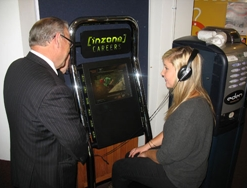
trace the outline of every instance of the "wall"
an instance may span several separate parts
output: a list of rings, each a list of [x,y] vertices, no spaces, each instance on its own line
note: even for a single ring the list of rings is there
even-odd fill
[[[148,99],[149,115],[152,115],[161,102],[164,98],[168,91],[165,85],[165,82],[160,73],[163,68],[163,63],[161,59],[164,52],[172,47],[172,41],[180,37],[190,35],[191,31],[192,16],[193,10],[193,0],[157,0],[153,1],[150,1],[149,34],[149,68],[148,73],[149,77],[148,88]],[[163,130],[164,119],[164,115],[167,109],[168,105],[167,103],[151,122],[153,136],[155,136]]]
[[[163,66],[161,60],[163,53],[170,48],[171,48],[173,39],[175,39],[181,36],[188,35],[191,33],[191,26],[193,6],[193,0],[149,0],[149,45],[145,47],[148,48],[148,63],[149,61],[148,70],[148,103],[150,114],[154,111],[167,92],[164,81],[160,76],[160,72]],[[0,0],[0,20],[3,26],[0,31],[2,46],[0,52],[1,59],[0,82],[0,90],[3,90],[4,75],[10,63],[16,59],[25,56],[29,50],[28,43],[28,32],[33,24],[39,17],[39,11],[35,7],[38,0]],[[3,97],[3,92],[0,92],[0,146],[1,150],[0,155],[0,159],[6,160],[10,159],[10,153],[9,131],[8,124],[4,108]],[[164,113],[167,107],[167,105],[151,123],[154,136],[162,130]],[[140,138],[140,144],[144,141]]]
[[[65,20],[69,23],[80,17],[105,16],[125,16],[127,15],[135,19],[138,24],[139,32],[139,59],[141,70],[143,75],[143,82],[146,95],[147,93],[147,81],[148,47],[148,10],[149,0],[103,0],[105,1],[99,0],[55,0],[51,1],[43,0],[39,0],[40,19],[41,18],[53,15],[60,18]],[[77,55],[76,60],[80,63],[91,62],[95,59],[87,58],[83,58]],[[101,56],[94,61],[101,61],[101,60],[114,58],[116,56]],[[52,7],[56,7],[56,12]],[[94,28],[102,28],[95,26]],[[78,27],[82,29],[86,27]],[[120,56],[115,58],[121,58],[121,54]]]
[[[28,40],[28,33],[30,28],[35,21],[35,10],[34,6],[35,0],[0,0],[0,21],[2,26],[0,31],[1,41],[1,46],[0,55],[1,59],[0,80],[0,91],[1,89],[0,96],[0,146],[1,150],[0,155],[0,159],[9,160],[10,158],[10,143],[8,122],[6,117],[3,99],[3,84],[5,73],[7,69],[11,62],[18,58],[23,57],[27,53],[29,49]]]

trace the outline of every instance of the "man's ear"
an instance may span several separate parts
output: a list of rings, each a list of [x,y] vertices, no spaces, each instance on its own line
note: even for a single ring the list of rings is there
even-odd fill
[[[61,38],[60,33],[56,33],[56,34],[53,40],[54,40],[55,46],[59,48],[60,48],[61,44]]]

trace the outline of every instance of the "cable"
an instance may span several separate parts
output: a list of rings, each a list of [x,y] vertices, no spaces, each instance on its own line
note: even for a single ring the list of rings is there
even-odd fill
[[[175,87],[170,90],[164,98],[160,104],[157,108],[149,118],[149,122],[150,120],[151,122],[158,113],[164,106],[168,101],[170,94],[173,92],[177,85],[179,81],[178,81],[175,86]]]
[[[164,97],[164,98],[160,104],[150,117],[149,120],[150,121],[154,120],[153,119],[164,106],[167,102],[168,101],[170,92]]]
[[[99,155],[93,155],[96,157],[100,157],[108,166],[109,164],[109,163],[105,158],[104,160],[103,156]]]
[[[102,155],[95,155],[95,157],[100,157],[106,164],[110,164],[108,162],[104,157],[106,157],[106,156],[111,154],[123,146],[129,142],[129,140],[127,140],[122,142],[117,146],[115,147],[111,150]],[[139,129],[130,137],[134,137],[136,134],[137,133],[142,129],[143,128]]]

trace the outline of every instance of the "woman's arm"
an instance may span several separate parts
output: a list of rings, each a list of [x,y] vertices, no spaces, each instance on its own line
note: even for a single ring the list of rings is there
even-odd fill
[[[154,138],[144,145],[133,149],[130,152],[129,157],[133,157],[138,154],[140,154],[150,149],[150,148],[154,148],[161,145],[163,138],[163,132],[162,132],[159,134]]]
[[[152,149],[147,151],[146,151],[142,153],[139,155],[137,156],[140,157],[147,157],[154,161],[155,163],[159,163],[156,156],[157,150],[158,149]]]

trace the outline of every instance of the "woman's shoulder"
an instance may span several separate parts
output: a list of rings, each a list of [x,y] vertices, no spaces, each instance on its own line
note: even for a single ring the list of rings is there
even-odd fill
[[[187,100],[180,105],[182,111],[184,108],[193,110],[197,110],[197,109],[201,111],[205,110],[209,110],[210,108],[210,107],[206,99],[202,97],[198,96],[199,97],[194,97]]]
[[[194,104],[200,103],[204,104],[202,103],[207,103],[207,100],[204,98],[200,96],[196,96],[198,97],[194,97],[189,99],[184,102],[185,103],[189,103]]]

